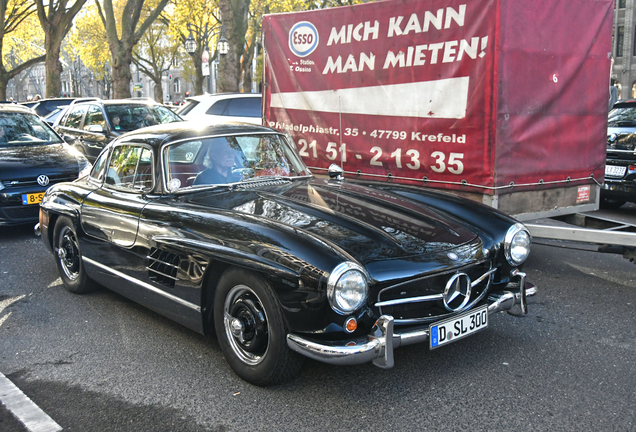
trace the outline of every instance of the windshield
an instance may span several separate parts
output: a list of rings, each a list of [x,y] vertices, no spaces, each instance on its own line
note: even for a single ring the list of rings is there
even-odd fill
[[[304,176],[309,175],[309,171],[297,154],[281,134],[255,134],[253,135],[235,135],[216,137],[208,137],[176,143],[167,147],[164,151],[165,180],[169,190],[174,191],[187,187],[227,184],[269,178]]]
[[[609,113],[608,120],[608,127],[617,127],[636,126],[636,105],[632,106],[617,107],[615,108]]]
[[[0,146],[20,146],[30,144],[57,144],[63,142],[43,120],[35,114],[16,112],[4,112],[0,114]]]
[[[174,122],[183,120],[180,117],[170,110],[160,105],[150,105],[136,104],[134,105],[110,105],[106,106],[107,115],[114,130],[123,132],[136,130],[144,127]]]

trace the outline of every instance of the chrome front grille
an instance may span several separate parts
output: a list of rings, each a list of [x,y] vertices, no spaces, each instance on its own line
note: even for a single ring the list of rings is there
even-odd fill
[[[493,280],[496,269],[491,267],[489,259],[484,261],[427,276],[388,287],[379,291],[376,302],[373,306],[377,307],[380,315],[384,314],[393,316],[397,325],[402,324],[428,323],[443,319],[470,308],[484,298]],[[472,283],[470,297],[466,305],[460,309],[452,311],[445,306],[443,297],[445,289],[451,278],[455,275],[463,273],[467,275]]]

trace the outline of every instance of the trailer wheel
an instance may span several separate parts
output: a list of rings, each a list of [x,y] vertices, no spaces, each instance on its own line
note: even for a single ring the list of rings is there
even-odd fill
[[[600,207],[604,209],[617,209],[619,208],[627,202],[624,200],[618,200],[614,199],[602,198],[600,202]]]

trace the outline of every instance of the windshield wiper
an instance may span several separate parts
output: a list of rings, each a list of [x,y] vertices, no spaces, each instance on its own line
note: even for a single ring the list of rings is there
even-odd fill
[[[265,175],[267,176],[263,176],[253,177],[249,179],[242,180],[240,183],[251,183],[263,181],[279,180],[288,181],[292,181],[289,177],[277,175]]]

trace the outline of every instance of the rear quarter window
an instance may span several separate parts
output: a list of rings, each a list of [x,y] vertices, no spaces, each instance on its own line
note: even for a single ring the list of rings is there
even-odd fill
[[[206,114],[211,115],[228,115],[223,113],[225,112],[225,111],[230,99],[224,99],[214,103],[206,112]]]

